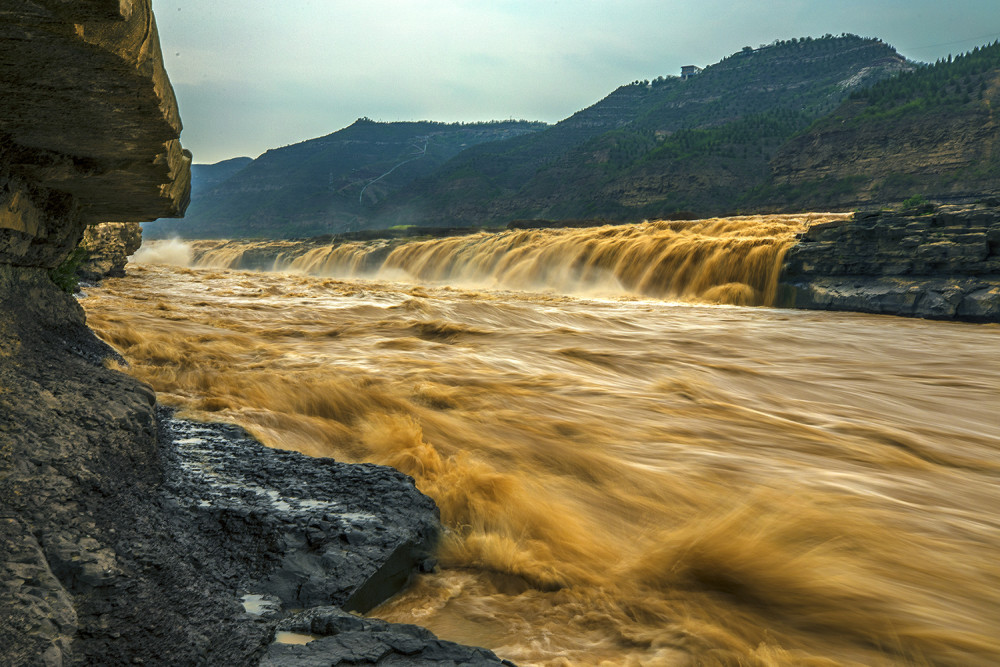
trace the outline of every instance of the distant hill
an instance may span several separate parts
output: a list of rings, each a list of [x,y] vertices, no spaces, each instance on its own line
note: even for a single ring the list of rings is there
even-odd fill
[[[361,118],[349,127],[326,136],[268,151],[256,159],[238,158],[211,165],[194,166],[192,202],[184,220],[160,220],[144,225],[144,234],[148,239],[178,235],[188,238],[210,238],[235,236],[280,238],[355,230],[364,227],[369,213],[378,202],[420,176],[426,176],[467,147],[535,133],[548,126],[542,122],[504,121],[465,124],[461,123],[413,122],[381,123]]]
[[[622,86],[595,104],[554,125],[517,121],[471,124],[358,122],[332,135],[269,151],[254,161],[240,158],[215,165],[196,165],[193,200],[186,220],[148,223],[145,232],[151,238],[177,233],[188,238],[237,237],[295,237],[412,225],[435,227],[500,226],[517,219],[628,221],[762,211],[841,210],[898,203],[915,195],[958,203],[1000,194],[1000,151],[994,111],[1000,100],[1000,43],[928,66],[909,62],[881,40],[847,35],[778,41],[759,48],[745,48],[689,77],[669,76]]]
[[[253,162],[253,158],[245,157],[238,157],[212,164],[192,164],[191,190],[193,199],[198,199],[205,193],[210,191],[230,178]]]
[[[965,54],[929,65],[855,93],[837,109],[780,148],[772,161],[773,182],[751,197],[751,203],[781,202],[785,207],[812,208],[854,208],[904,200],[916,194],[940,200],[961,202],[1000,194],[1000,126],[995,115],[1000,104],[1000,41]]]
[[[641,219],[690,210],[703,214],[727,212],[744,193],[769,179],[768,159],[787,139],[833,109],[852,92],[915,67],[882,41],[850,35],[820,37],[781,41],[756,49],[747,47],[689,78],[666,77],[624,85],[600,102],[535,135],[465,151],[428,178],[416,180],[384,204],[373,224],[384,226],[414,221],[407,217],[414,207],[428,217],[456,224],[495,224],[514,218],[606,217],[613,219]]]

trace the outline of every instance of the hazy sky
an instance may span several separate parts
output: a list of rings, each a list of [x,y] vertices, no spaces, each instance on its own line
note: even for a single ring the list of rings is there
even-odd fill
[[[242,155],[254,157],[268,149],[331,133],[364,116],[379,120],[471,121],[514,118],[555,122],[597,101],[624,83],[678,73],[683,64],[709,65],[742,48],[788,38],[846,32],[883,39],[910,59],[930,61],[1000,38],[1000,0],[457,0],[153,0],[165,61],[178,98],[185,127],[182,142],[202,164]]]

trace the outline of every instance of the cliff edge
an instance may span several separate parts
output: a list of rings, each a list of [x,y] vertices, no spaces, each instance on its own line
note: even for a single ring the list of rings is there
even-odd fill
[[[0,660],[6,664],[62,664],[88,660],[79,638],[117,632],[105,595],[96,594],[122,572],[111,520],[130,494],[156,481],[155,397],[149,388],[104,366],[115,355],[86,329],[82,308],[53,284],[48,275],[77,246],[88,224],[108,220],[134,221],[182,215],[189,197],[190,157],[179,145],[181,125],[174,96],[163,67],[149,0],[37,0],[5,3],[0,12],[0,555]]]

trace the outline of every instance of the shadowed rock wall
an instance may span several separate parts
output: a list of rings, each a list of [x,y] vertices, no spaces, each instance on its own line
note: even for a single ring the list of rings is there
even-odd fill
[[[0,7],[0,583],[0,663],[58,665],[100,660],[96,645],[122,639],[114,601],[108,594],[134,574],[109,517],[126,516],[157,477],[154,396],[149,388],[103,365],[115,355],[86,328],[82,308],[54,285],[47,275],[76,247],[88,223],[106,220],[146,220],[182,214],[188,198],[190,157],[179,146],[180,123],[174,96],[162,64],[149,0],[11,0]],[[177,612],[151,615],[150,619],[177,622]]]

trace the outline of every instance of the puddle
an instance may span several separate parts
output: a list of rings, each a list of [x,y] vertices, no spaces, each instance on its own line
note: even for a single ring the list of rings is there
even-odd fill
[[[291,505],[287,501],[283,500],[281,495],[276,491],[268,489],[262,489],[259,487],[250,487],[248,484],[247,488],[252,488],[256,491],[264,491],[270,498],[274,506],[283,511],[288,511],[291,509]]]
[[[280,611],[280,603],[276,600],[268,596],[252,594],[246,594],[242,596],[242,603],[246,612],[251,615],[262,616]]]
[[[310,634],[306,634],[283,631],[279,631],[275,633],[274,643],[287,644],[303,645],[320,638]]]

